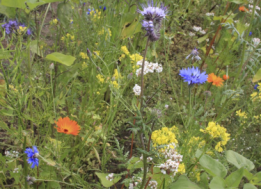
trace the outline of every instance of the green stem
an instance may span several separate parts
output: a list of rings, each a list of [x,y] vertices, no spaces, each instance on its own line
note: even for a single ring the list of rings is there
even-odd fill
[[[25,183],[25,188],[27,189],[28,188],[27,177],[28,173],[27,160],[26,161],[27,156],[24,152],[23,157],[24,169]],[[26,136],[24,136],[23,153],[26,149]]]

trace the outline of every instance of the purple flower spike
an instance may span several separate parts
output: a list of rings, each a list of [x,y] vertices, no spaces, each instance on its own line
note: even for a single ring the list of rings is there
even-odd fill
[[[167,15],[167,9],[162,3],[158,8],[156,3],[154,4],[153,0],[149,0],[147,4],[148,5],[140,5],[142,6],[142,10],[138,9],[137,12],[143,15],[145,19],[143,20],[142,27],[147,31],[146,36],[148,36],[151,41],[155,41],[159,39],[160,37],[160,29],[162,21]]]

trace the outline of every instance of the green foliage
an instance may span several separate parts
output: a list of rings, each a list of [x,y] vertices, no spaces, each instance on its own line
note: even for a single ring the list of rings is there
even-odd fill
[[[55,52],[54,53],[48,54],[46,57],[47,60],[58,62],[66,66],[71,66],[75,60],[76,58],[72,56],[68,55],[65,55],[61,53]]]

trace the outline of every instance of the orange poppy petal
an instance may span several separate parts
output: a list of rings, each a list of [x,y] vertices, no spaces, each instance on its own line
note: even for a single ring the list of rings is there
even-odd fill
[[[55,122],[57,126],[58,127],[54,127],[58,130],[56,131],[67,134],[78,135],[81,129],[79,125],[78,125],[76,121],[70,120],[69,116],[64,118],[59,118],[57,122],[55,120]]]

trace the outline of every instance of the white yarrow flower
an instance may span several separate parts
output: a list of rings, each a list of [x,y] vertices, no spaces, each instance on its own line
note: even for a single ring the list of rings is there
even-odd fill
[[[139,96],[141,92],[141,87],[139,85],[135,84],[134,88],[133,86],[133,91],[135,94],[135,95]]]
[[[189,32],[189,36],[192,36],[190,37],[195,36],[195,33],[191,32]]]

